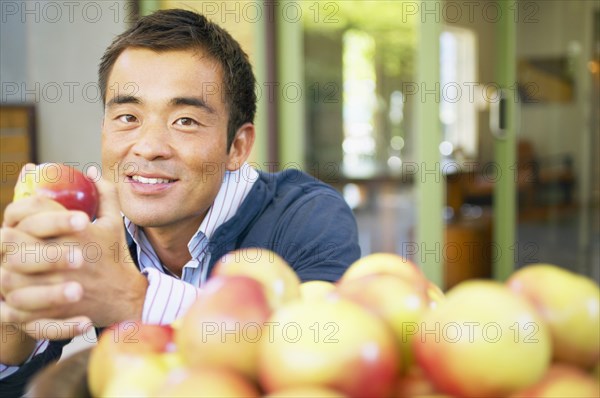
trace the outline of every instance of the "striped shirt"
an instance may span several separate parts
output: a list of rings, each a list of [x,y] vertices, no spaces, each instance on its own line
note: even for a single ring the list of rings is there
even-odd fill
[[[226,171],[222,184],[213,204],[208,211],[197,231],[187,245],[191,259],[184,265],[181,279],[176,277],[163,266],[143,231],[124,216],[126,229],[136,244],[138,264],[141,271],[147,278],[149,282],[144,304],[142,319],[143,323],[160,324],[167,324],[172,322],[184,313],[197,297],[198,290],[206,280],[211,253],[208,251],[210,239],[218,228],[234,216],[243,201],[258,178],[258,172],[248,164],[244,164],[240,169],[232,172]],[[0,380],[12,374],[18,370],[19,366],[8,366],[0,364]],[[26,362],[38,354],[44,352],[48,345],[48,340],[42,340],[37,343],[36,347]]]

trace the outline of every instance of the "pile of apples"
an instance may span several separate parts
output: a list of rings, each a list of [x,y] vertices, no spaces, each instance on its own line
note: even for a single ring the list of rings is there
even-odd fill
[[[244,249],[229,254],[219,261],[196,301],[173,325],[147,325],[136,322],[123,322],[105,330],[91,354],[88,369],[88,385],[93,396],[230,397],[594,397],[600,396],[600,291],[598,285],[590,279],[548,264],[531,265],[516,271],[506,283],[484,280],[470,280],[457,285],[445,294],[411,262],[394,254],[377,253],[364,257],[353,264],[336,284],[320,281],[301,282],[288,264],[276,254],[264,249]]]

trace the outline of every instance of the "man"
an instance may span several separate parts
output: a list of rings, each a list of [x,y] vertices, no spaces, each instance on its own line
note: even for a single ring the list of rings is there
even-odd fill
[[[42,250],[49,241],[58,252],[58,261],[23,262],[22,256],[2,252],[0,275],[2,342],[0,374],[3,392],[18,394],[29,377],[60,354],[65,340],[81,332],[87,323],[101,328],[123,320],[138,319],[148,323],[170,323],[186,311],[219,258],[234,249],[260,247],[275,251],[287,260],[302,280],[337,280],[349,265],[360,256],[355,222],[350,210],[333,189],[296,170],[271,175],[254,170],[246,162],[254,141],[255,79],[246,55],[227,32],[194,12],[168,9],[143,18],[133,27],[116,38],[104,54],[98,71],[105,109],[102,130],[103,179],[97,182],[101,202],[97,219],[92,223],[81,213],[68,211],[48,198],[32,197],[10,204],[5,213],[1,241],[17,243],[17,247]],[[87,261],[82,249],[92,242],[101,254],[92,262]]]

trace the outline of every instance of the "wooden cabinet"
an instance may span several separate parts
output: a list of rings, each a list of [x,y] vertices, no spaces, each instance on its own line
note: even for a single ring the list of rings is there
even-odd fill
[[[492,257],[499,254],[495,252],[492,242],[492,216],[484,212],[481,216],[474,218],[460,218],[449,222],[446,226],[444,251],[443,255],[444,261],[444,286],[447,290],[464,280],[478,278],[492,278]]]
[[[25,163],[30,162],[36,162],[35,127],[35,105],[16,105],[2,104],[0,107],[0,161],[1,169],[0,192],[0,224],[2,221],[5,207],[12,201],[13,193],[13,189],[18,177],[20,170]]]

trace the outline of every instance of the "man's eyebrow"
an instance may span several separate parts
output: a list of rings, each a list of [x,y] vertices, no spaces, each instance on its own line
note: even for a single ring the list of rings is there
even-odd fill
[[[106,104],[106,107],[110,107],[114,105],[121,104],[140,104],[141,100],[137,97],[130,95],[117,95],[109,100]]]
[[[202,99],[197,97],[176,97],[171,100],[170,103],[173,106],[179,106],[183,105],[196,107],[204,109],[210,113],[216,113],[216,111]]]

